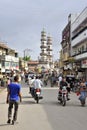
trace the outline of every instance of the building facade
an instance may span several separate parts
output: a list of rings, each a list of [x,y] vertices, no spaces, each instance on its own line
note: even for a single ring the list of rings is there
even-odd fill
[[[63,64],[62,62],[63,65],[62,70],[63,68],[62,73],[63,71],[64,75],[71,74],[73,73],[73,69],[72,60],[73,59],[72,56],[71,49],[72,51],[71,46],[72,46],[71,43],[71,27],[72,29],[71,25],[72,23],[75,19],[77,15],[78,14],[72,15],[74,14],[70,14],[68,17],[68,23],[65,27],[62,32],[62,39],[61,43],[62,49],[62,60]]]
[[[80,77],[84,77],[87,81],[87,6],[78,16],[72,24],[71,36],[72,50],[72,55],[75,59],[76,60],[75,65],[76,71],[78,72],[78,76]]]
[[[67,24],[62,32],[62,43],[61,41],[62,49],[62,56],[63,68],[63,72],[65,72],[69,74],[73,73],[74,74],[78,77],[80,78],[84,77],[87,81],[87,6],[81,13],[77,14],[70,14],[68,18],[68,24]]]
[[[6,72],[6,70],[19,70],[19,62],[18,53],[14,50],[10,48],[5,44],[1,42],[0,45],[0,68],[1,72]]]

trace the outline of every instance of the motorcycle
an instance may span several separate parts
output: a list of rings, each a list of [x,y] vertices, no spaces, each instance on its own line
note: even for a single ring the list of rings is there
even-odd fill
[[[62,106],[66,106],[66,102],[67,100],[68,94],[66,86],[64,86],[63,85],[62,90],[59,90],[58,97],[58,99],[62,105]]]
[[[35,88],[37,89],[32,89],[31,92],[32,97],[35,99],[36,103],[39,103],[39,100],[44,98],[42,97],[41,93],[41,89],[39,88]]]

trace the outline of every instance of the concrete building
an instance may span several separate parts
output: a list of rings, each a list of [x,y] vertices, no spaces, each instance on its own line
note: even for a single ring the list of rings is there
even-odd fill
[[[39,62],[38,61],[34,61],[30,60],[32,61],[28,61],[28,69],[29,71],[38,72],[38,66]]]
[[[72,29],[71,25],[72,23],[78,15],[78,14],[73,15],[75,14],[70,14],[68,17],[68,23],[65,27],[62,32],[62,39],[61,43],[62,47],[62,52],[61,50],[62,54],[62,57],[60,56],[61,57],[60,62],[62,60],[63,63],[59,63],[62,65],[64,66],[60,66],[60,68],[65,75],[73,73],[71,59],[72,61],[72,56],[71,49],[72,51],[71,46],[71,27]]]
[[[75,59],[75,68],[78,73],[79,78],[80,77],[82,77],[86,78],[87,81],[87,6],[78,16],[74,21],[71,26],[72,27],[71,30],[71,37],[72,51],[72,55]]]
[[[68,17],[68,23],[65,27],[62,32],[62,43],[61,41],[62,49],[62,58],[60,60],[60,61],[64,63],[62,63],[63,72],[65,72],[65,74],[70,74],[72,73],[76,75],[80,78],[84,77],[87,81],[87,6],[82,12],[78,14],[79,13],[75,14],[70,14]],[[62,59],[62,61],[61,60]]]
[[[6,72],[8,70],[19,70],[19,62],[18,53],[14,50],[10,48],[4,43],[0,42],[0,68],[1,72]]]

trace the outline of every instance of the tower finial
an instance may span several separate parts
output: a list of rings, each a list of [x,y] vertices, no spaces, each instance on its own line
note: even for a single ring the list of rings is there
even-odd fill
[[[45,32],[45,28],[43,26],[43,32]]]

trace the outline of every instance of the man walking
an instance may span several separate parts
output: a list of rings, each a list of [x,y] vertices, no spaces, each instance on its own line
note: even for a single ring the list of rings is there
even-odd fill
[[[10,83],[8,87],[7,94],[6,104],[7,103],[9,103],[8,112],[8,119],[7,123],[10,124],[11,123],[12,111],[13,105],[14,107],[14,112],[12,122],[13,126],[14,124],[14,123],[17,119],[17,114],[18,110],[19,98],[21,103],[21,85],[19,83],[19,77],[17,74],[14,78],[14,82]]]

